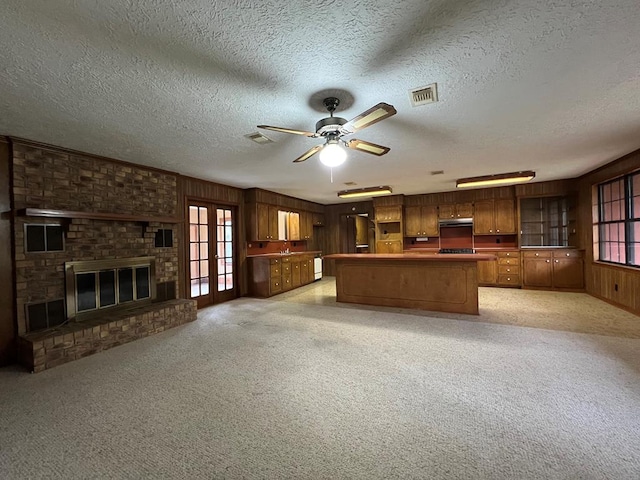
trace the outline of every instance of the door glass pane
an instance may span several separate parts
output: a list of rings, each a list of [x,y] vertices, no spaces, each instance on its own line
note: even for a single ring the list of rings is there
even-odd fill
[[[208,243],[203,243],[201,244],[200,245],[200,259],[208,259]]]
[[[224,291],[225,289],[225,275],[218,275],[218,291]]]
[[[209,264],[208,260],[203,260],[205,261],[200,261],[200,277],[208,277],[209,275]]]
[[[198,233],[198,225],[196,225],[192,224],[191,226],[190,224],[190,241],[192,242],[196,242],[199,240]]]
[[[199,279],[192,279],[190,283],[191,283],[191,296],[192,298],[200,296],[200,283]]]
[[[197,224],[198,222],[198,207],[193,206],[189,206],[189,222],[193,224]]]
[[[198,224],[199,223],[202,225],[207,225],[208,223],[207,207],[200,207],[199,210],[199,215],[200,213],[199,220]]]
[[[196,260],[200,258],[199,254],[199,250],[200,246],[199,243],[191,243],[190,246],[190,259],[192,260]]]
[[[206,295],[209,294],[210,291],[209,286],[209,278],[202,278],[201,281],[201,293],[202,295]]]
[[[206,225],[200,225],[199,228],[199,232],[200,236],[199,237],[199,241],[208,241],[208,226]]]
[[[190,277],[193,279],[199,278],[200,276],[199,263],[198,261],[191,261],[190,264]]]

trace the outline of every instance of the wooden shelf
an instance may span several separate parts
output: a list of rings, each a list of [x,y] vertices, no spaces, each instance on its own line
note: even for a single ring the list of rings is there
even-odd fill
[[[177,217],[159,216],[152,216],[112,213],[72,211],[34,208],[24,208],[17,211],[17,216],[45,217],[52,218],[83,219],[106,220],[119,221],[142,222],[147,223],[151,222],[166,223],[180,223],[181,219]]]

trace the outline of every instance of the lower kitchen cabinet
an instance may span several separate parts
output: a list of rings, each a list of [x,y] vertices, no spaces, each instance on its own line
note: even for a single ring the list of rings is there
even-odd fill
[[[314,255],[310,254],[292,254],[294,255],[272,257],[266,256],[248,258],[249,272],[249,291],[252,296],[268,297],[305,285],[314,281],[313,262]]]
[[[376,241],[376,253],[403,253],[403,242],[400,240],[382,240],[380,241]]]
[[[523,286],[532,288],[580,290],[584,288],[583,253],[575,249],[558,249],[556,250],[528,250],[523,252]]]
[[[520,262],[520,254],[518,250],[510,250],[508,251],[502,250],[500,251],[483,251],[483,253],[496,255],[497,259],[492,261],[486,261],[478,262],[478,284],[482,286],[521,287]]]

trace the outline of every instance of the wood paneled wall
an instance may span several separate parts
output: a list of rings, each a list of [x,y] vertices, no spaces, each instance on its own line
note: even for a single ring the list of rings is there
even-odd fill
[[[346,234],[344,231],[347,226],[341,220],[345,215],[367,213],[372,220],[374,217],[374,210],[372,201],[337,204],[329,205],[325,206],[325,220],[324,235],[322,249],[324,255],[335,253],[342,253],[342,239],[341,235]],[[325,260],[323,266],[323,274],[331,276],[335,275],[334,261],[330,260]]]
[[[597,184],[640,169],[640,149],[581,177],[576,181],[570,181],[578,186],[578,231],[579,247],[585,249],[585,285],[587,293],[602,299],[640,315],[640,273],[639,269],[594,262],[593,240],[592,195],[592,187]]]
[[[10,195],[11,161],[10,144],[4,139],[0,137],[0,245],[4,245],[0,250],[0,366],[9,364],[13,359],[13,351],[15,332],[15,307],[13,273],[12,244],[13,246],[11,203]]]
[[[324,213],[324,206],[316,203],[265,190],[258,188],[252,188],[245,190],[245,203],[265,203],[297,211],[303,210],[318,213]]]

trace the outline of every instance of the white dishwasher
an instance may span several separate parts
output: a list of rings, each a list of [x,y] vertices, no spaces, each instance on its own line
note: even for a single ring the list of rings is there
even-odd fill
[[[322,259],[321,257],[317,257],[315,258],[314,259],[314,280],[317,280],[322,278]]]

